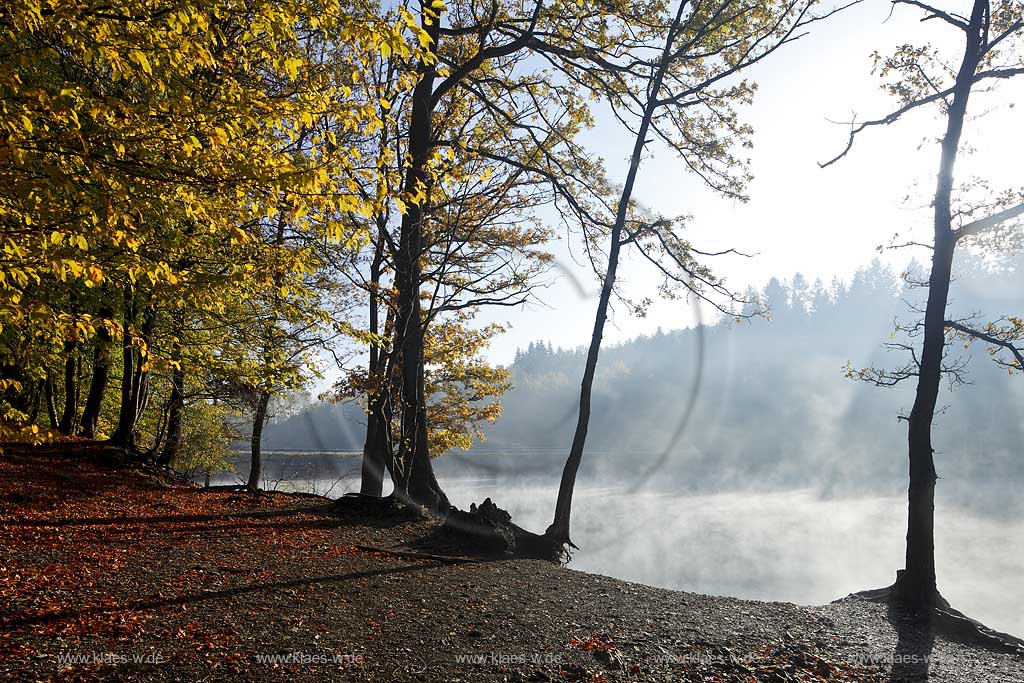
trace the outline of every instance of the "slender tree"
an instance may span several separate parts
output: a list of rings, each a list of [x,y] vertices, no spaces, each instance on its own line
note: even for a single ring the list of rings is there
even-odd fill
[[[432,53],[420,55],[412,65],[418,79],[408,99],[389,99],[398,115],[396,133],[389,138],[401,155],[382,145],[379,149],[401,165],[400,180],[395,182],[395,203],[403,214],[394,237],[384,230],[395,295],[393,358],[401,399],[395,410],[401,426],[396,463],[398,494],[433,509],[444,510],[449,506],[432,469],[424,365],[424,340],[433,319],[450,312],[485,305],[516,305],[524,300],[540,254],[529,250],[543,239],[544,231],[521,229],[509,218],[513,212],[523,218],[529,193],[523,188],[544,185],[565,189],[553,158],[564,152],[582,158],[570,139],[586,122],[567,87],[553,91],[540,75],[523,74],[520,69],[535,28],[566,18],[567,6],[545,14],[545,3],[492,2],[485,12],[476,2],[456,2],[447,7],[423,1],[418,6],[422,30],[429,37]],[[533,193],[533,208],[548,201]],[[588,179],[597,184],[601,175],[594,172]],[[579,172],[579,165],[561,165]],[[560,112],[573,111],[561,121]]]
[[[1024,6],[1015,1],[974,0],[966,17],[912,0],[893,0],[893,6],[907,5],[925,13],[924,19],[947,26],[963,35],[963,51],[955,70],[944,65],[939,52],[930,46],[903,45],[891,58],[876,57],[881,74],[892,78],[887,90],[898,98],[900,107],[884,117],[852,125],[847,148],[822,166],[833,164],[849,152],[857,136],[868,128],[896,123],[911,111],[930,105],[937,105],[945,125],[939,144],[939,160],[932,206],[931,268],[927,281],[927,300],[923,321],[903,329],[922,339],[919,353],[910,342],[898,345],[911,352],[912,361],[896,371],[865,369],[851,374],[887,387],[916,376],[917,385],[914,403],[908,421],[909,478],[907,539],[905,565],[891,590],[894,598],[914,607],[947,606],[937,589],[934,544],[934,502],[937,476],[933,456],[932,425],[943,373],[958,375],[963,365],[947,364],[947,334],[982,341],[1009,355],[1003,362],[1012,368],[1022,368],[1020,342],[1024,337],[1019,318],[1009,318],[981,327],[946,318],[955,251],[961,242],[1004,228],[1024,212],[1021,194],[1008,192],[993,200],[970,204],[968,191],[958,197],[954,169],[961,153],[969,105],[974,95],[996,81],[1024,75],[1024,65],[1016,55],[1024,32]]]
[[[545,533],[556,553],[573,544],[570,537],[571,506],[576,475],[582,459],[590,419],[592,389],[606,321],[615,287],[621,249],[635,244],[640,254],[665,277],[667,289],[680,288],[728,314],[729,303],[743,301],[697,259],[735,251],[727,250],[714,254],[697,249],[680,235],[681,219],[648,218],[634,203],[633,196],[643,156],[653,138],[659,140],[679,155],[689,168],[712,189],[728,197],[745,200],[744,188],[749,177],[745,161],[734,156],[733,147],[749,147],[750,128],[740,123],[733,107],[750,101],[755,87],[746,81],[733,82],[739,73],[802,35],[801,29],[820,18],[810,15],[811,2],[724,1],[697,3],[682,0],[673,6],[655,3],[633,45],[610,60],[608,56],[580,51],[560,63],[563,72],[607,99],[635,136],[625,180],[616,205],[615,218],[607,237],[607,255],[601,275],[602,286],[581,385],[577,426],[561,480],[553,521]]]

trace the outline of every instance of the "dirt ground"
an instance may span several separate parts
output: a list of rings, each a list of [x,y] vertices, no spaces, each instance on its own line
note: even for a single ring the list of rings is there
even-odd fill
[[[474,558],[435,521],[390,515],[356,506],[341,511],[324,500],[278,494],[216,492],[171,484],[140,472],[103,464],[87,454],[50,455],[9,452],[0,457],[0,681],[417,681],[720,681],[781,683],[791,681],[1024,681],[1024,655],[994,651],[927,633],[882,605],[854,598],[822,606],[766,603],[664,590],[570,570],[547,562]]]

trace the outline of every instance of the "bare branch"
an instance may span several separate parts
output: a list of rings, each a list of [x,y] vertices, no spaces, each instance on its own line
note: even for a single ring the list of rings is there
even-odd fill
[[[1004,210],[985,218],[977,220],[962,226],[954,234],[954,239],[958,240],[964,237],[975,235],[993,228],[1024,213],[1024,202]]]
[[[967,22],[964,18],[949,14],[917,0],[893,0],[892,5],[897,5],[902,4],[914,6],[922,9],[928,12],[928,16],[921,19],[922,22],[937,18],[962,30],[967,31],[969,27]]]

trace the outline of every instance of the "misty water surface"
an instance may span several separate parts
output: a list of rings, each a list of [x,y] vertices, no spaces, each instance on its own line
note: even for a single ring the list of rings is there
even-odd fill
[[[573,508],[573,541],[581,547],[573,556],[571,568],[670,589],[754,599],[819,605],[859,590],[889,585],[903,562],[906,504],[904,496],[823,497],[810,488],[764,493],[736,492],[698,494],[643,490],[629,493],[629,481],[613,486],[583,479],[577,485]],[[936,554],[940,589],[955,607],[999,630],[1024,636],[1024,520],[991,517],[944,503],[940,490],[937,502]],[[456,476],[442,465],[438,476],[452,503],[464,509],[488,496],[511,513],[520,526],[541,533],[550,521],[557,490],[554,476],[551,483],[514,482],[493,477]],[[267,465],[266,488],[306,490],[336,496],[358,488],[358,458],[338,458],[329,468],[289,465],[302,459],[275,454]],[[225,483],[237,481],[239,475],[223,475],[216,480]],[[238,459],[239,470],[245,469],[245,459]]]

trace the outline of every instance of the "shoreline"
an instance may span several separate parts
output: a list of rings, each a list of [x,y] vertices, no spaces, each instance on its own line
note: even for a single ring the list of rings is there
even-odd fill
[[[8,606],[0,611],[0,677],[13,681],[166,680],[264,681],[271,680],[466,681],[636,681],[758,680],[890,681],[896,674],[909,680],[1024,681],[1024,658],[920,632],[884,606],[853,597],[817,607],[719,597],[651,587],[536,561],[475,559],[451,564],[424,557],[466,555],[435,521],[390,519],[369,512],[338,515],[320,501],[283,494],[245,494],[166,484],[136,471],[105,468],[84,459],[13,454],[0,458],[0,524],[4,565],[0,587]]]

